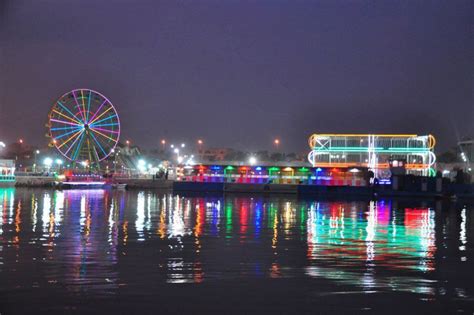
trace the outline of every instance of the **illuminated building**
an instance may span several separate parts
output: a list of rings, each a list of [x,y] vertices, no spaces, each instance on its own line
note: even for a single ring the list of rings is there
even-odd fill
[[[412,134],[314,134],[309,137],[309,144],[311,151],[308,155],[309,162],[315,167],[329,167],[344,168],[361,167],[373,171],[376,177],[381,178],[390,177],[390,168],[402,168],[409,174],[428,176],[436,174],[433,168],[436,158],[433,149],[436,142],[434,137],[431,135],[420,136]]]
[[[15,168],[15,164],[13,160],[10,160],[0,159],[0,186],[13,186],[15,183],[15,174],[14,176]]]

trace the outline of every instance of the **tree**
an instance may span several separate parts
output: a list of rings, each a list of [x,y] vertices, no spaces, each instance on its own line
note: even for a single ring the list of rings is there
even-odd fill
[[[458,158],[456,153],[451,150],[449,150],[437,156],[437,161],[441,163],[453,163],[457,162]]]

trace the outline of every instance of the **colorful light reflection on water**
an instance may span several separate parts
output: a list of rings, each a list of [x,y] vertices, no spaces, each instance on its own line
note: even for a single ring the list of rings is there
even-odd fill
[[[293,197],[275,196],[271,197],[236,195],[221,197],[188,197],[144,191],[72,190],[68,191],[0,189],[0,290],[26,299],[37,291],[59,288],[75,293],[87,292],[102,296],[112,296],[127,286],[144,289],[161,284],[238,282],[247,279],[255,280],[292,279],[299,281],[327,281],[336,288],[343,286],[355,292],[406,292],[435,299],[439,297],[472,302],[474,294],[471,275],[473,268],[473,207],[427,202],[299,200]],[[458,272],[466,275],[453,277]]]

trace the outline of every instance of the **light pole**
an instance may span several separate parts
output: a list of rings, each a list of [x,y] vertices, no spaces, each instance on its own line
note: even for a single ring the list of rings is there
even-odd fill
[[[202,139],[198,139],[197,141],[198,147],[198,155],[200,160],[202,160],[202,157],[204,152],[202,150],[203,141]]]
[[[43,164],[47,167],[47,168],[48,174],[50,170],[53,163],[53,160],[51,158],[47,157],[44,160]]]
[[[162,147],[163,152],[165,149],[166,141],[167,140],[163,139],[161,141]]]
[[[36,172],[37,162],[37,156],[40,152],[39,150],[35,150],[34,155],[34,160],[33,171]]]
[[[178,161],[180,156],[179,155],[180,150],[177,148],[174,149],[174,153],[176,153],[177,162]]]
[[[64,162],[60,159],[56,159],[55,162],[57,164],[58,172],[58,174],[61,170],[61,166],[63,163]]]

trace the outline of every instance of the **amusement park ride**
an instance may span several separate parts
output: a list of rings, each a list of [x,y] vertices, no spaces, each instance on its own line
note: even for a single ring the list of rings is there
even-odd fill
[[[92,185],[104,185],[99,175],[101,162],[113,153],[118,143],[120,135],[120,121],[116,110],[112,103],[103,95],[98,92],[88,89],[75,89],[61,96],[54,104],[50,112],[48,122],[50,145],[55,147],[65,158],[71,161],[72,169],[65,172],[68,183],[75,184],[86,182]],[[88,170],[88,174],[77,174],[77,166],[81,166]]]

